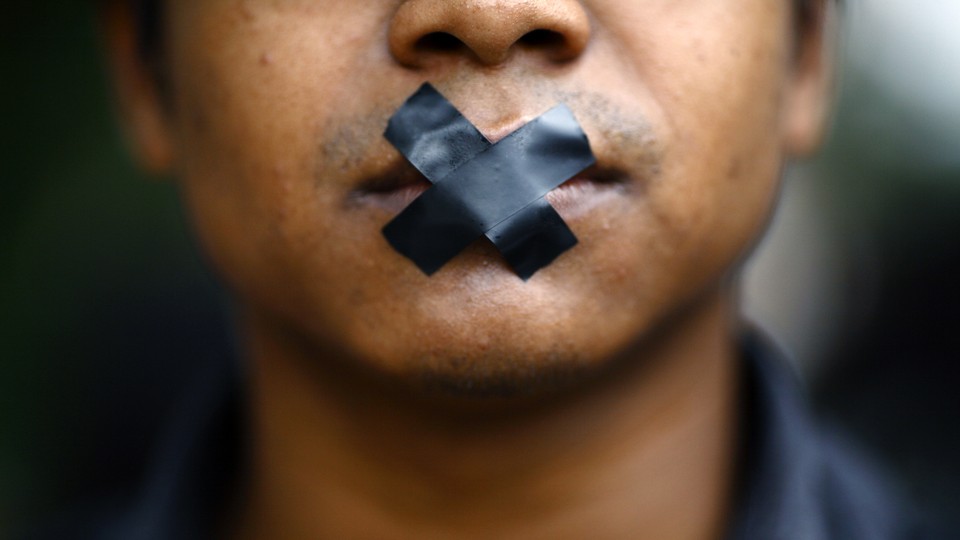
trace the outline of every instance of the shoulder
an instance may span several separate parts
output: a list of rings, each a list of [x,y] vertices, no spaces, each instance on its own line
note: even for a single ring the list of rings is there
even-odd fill
[[[858,448],[842,433],[833,429],[821,428],[820,435],[821,462],[819,480],[820,507],[830,538],[845,539],[911,540],[946,538],[936,533],[921,513],[904,497],[902,492],[882,468],[865,452]]]
[[[232,497],[243,482],[246,442],[244,432],[246,408],[242,398],[239,366],[224,359],[213,359],[208,363],[200,364],[185,385],[182,394],[172,401],[168,417],[158,435],[152,458],[136,493],[83,502],[55,515],[46,516],[43,523],[15,533],[12,539],[35,540],[188,540],[210,538],[222,511],[233,502]]]
[[[841,431],[827,426],[812,414],[800,384],[777,349],[755,331],[743,339],[744,383],[742,414],[742,465],[739,504],[732,528],[731,540],[921,540],[943,538],[930,529],[897,487],[867,453],[857,448]]]

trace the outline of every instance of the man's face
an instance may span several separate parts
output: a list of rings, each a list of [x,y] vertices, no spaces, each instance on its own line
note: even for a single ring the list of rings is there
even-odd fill
[[[174,163],[186,202],[206,250],[246,306],[265,315],[322,353],[337,355],[387,376],[468,384],[497,384],[599,366],[723,280],[761,230],[774,199],[789,129],[786,121],[793,74],[794,28],[791,4],[783,0],[408,0],[170,0],[166,7],[166,48],[171,106],[167,115]],[[479,240],[430,277],[389,246],[380,231],[422,187],[398,185],[408,164],[381,135],[391,114],[424,82],[430,81],[493,142],[562,101],[577,115],[598,159],[598,170],[547,196],[581,242],[524,283],[486,240]]]

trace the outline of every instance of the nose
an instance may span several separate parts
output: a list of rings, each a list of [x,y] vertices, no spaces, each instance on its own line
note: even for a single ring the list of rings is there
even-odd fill
[[[567,62],[579,56],[586,48],[590,35],[590,21],[579,0],[406,0],[395,13],[389,27],[389,47],[394,58],[404,66],[421,67],[440,57],[460,55],[467,56],[485,66],[496,66],[502,64],[519,48],[534,52],[553,62]]]

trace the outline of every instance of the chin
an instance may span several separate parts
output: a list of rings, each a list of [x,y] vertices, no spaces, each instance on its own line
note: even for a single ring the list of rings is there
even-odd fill
[[[420,357],[415,365],[405,370],[399,375],[407,386],[417,392],[429,397],[477,400],[527,399],[564,393],[577,388],[593,377],[599,369],[597,365],[575,351],[547,349],[538,353],[527,351],[509,351],[499,346],[496,350],[471,351],[467,354],[457,354],[451,350],[448,354],[432,354]]]
[[[468,321],[457,319],[433,325],[426,322],[417,339],[409,340],[386,339],[380,342],[392,344],[387,350],[369,351],[357,360],[388,380],[394,386],[399,385],[426,396],[449,398],[486,399],[532,398],[563,393],[580,388],[611,365],[617,353],[611,345],[614,341],[598,334],[597,329],[571,327],[571,321],[546,320],[532,316],[522,317],[501,316],[494,320],[482,317]]]
[[[410,381],[419,391],[429,396],[475,400],[480,399],[504,399],[531,398],[551,396],[567,392],[578,387],[590,378],[590,371],[583,366],[575,363],[557,363],[544,365],[525,359],[516,359],[513,366],[503,369],[487,369],[463,372],[455,372],[440,370],[423,371],[415,380]]]

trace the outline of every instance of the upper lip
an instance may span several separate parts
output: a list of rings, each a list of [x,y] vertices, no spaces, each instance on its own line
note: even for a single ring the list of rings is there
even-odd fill
[[[396,158],[389,161],[387,165],[377,172],[365,178],[353,191],[357,194],[371,194],[386,193],[413,186],[420,185],[426,186],[430,184],[427,178],[415,168],[405,159],[398,154]]]

